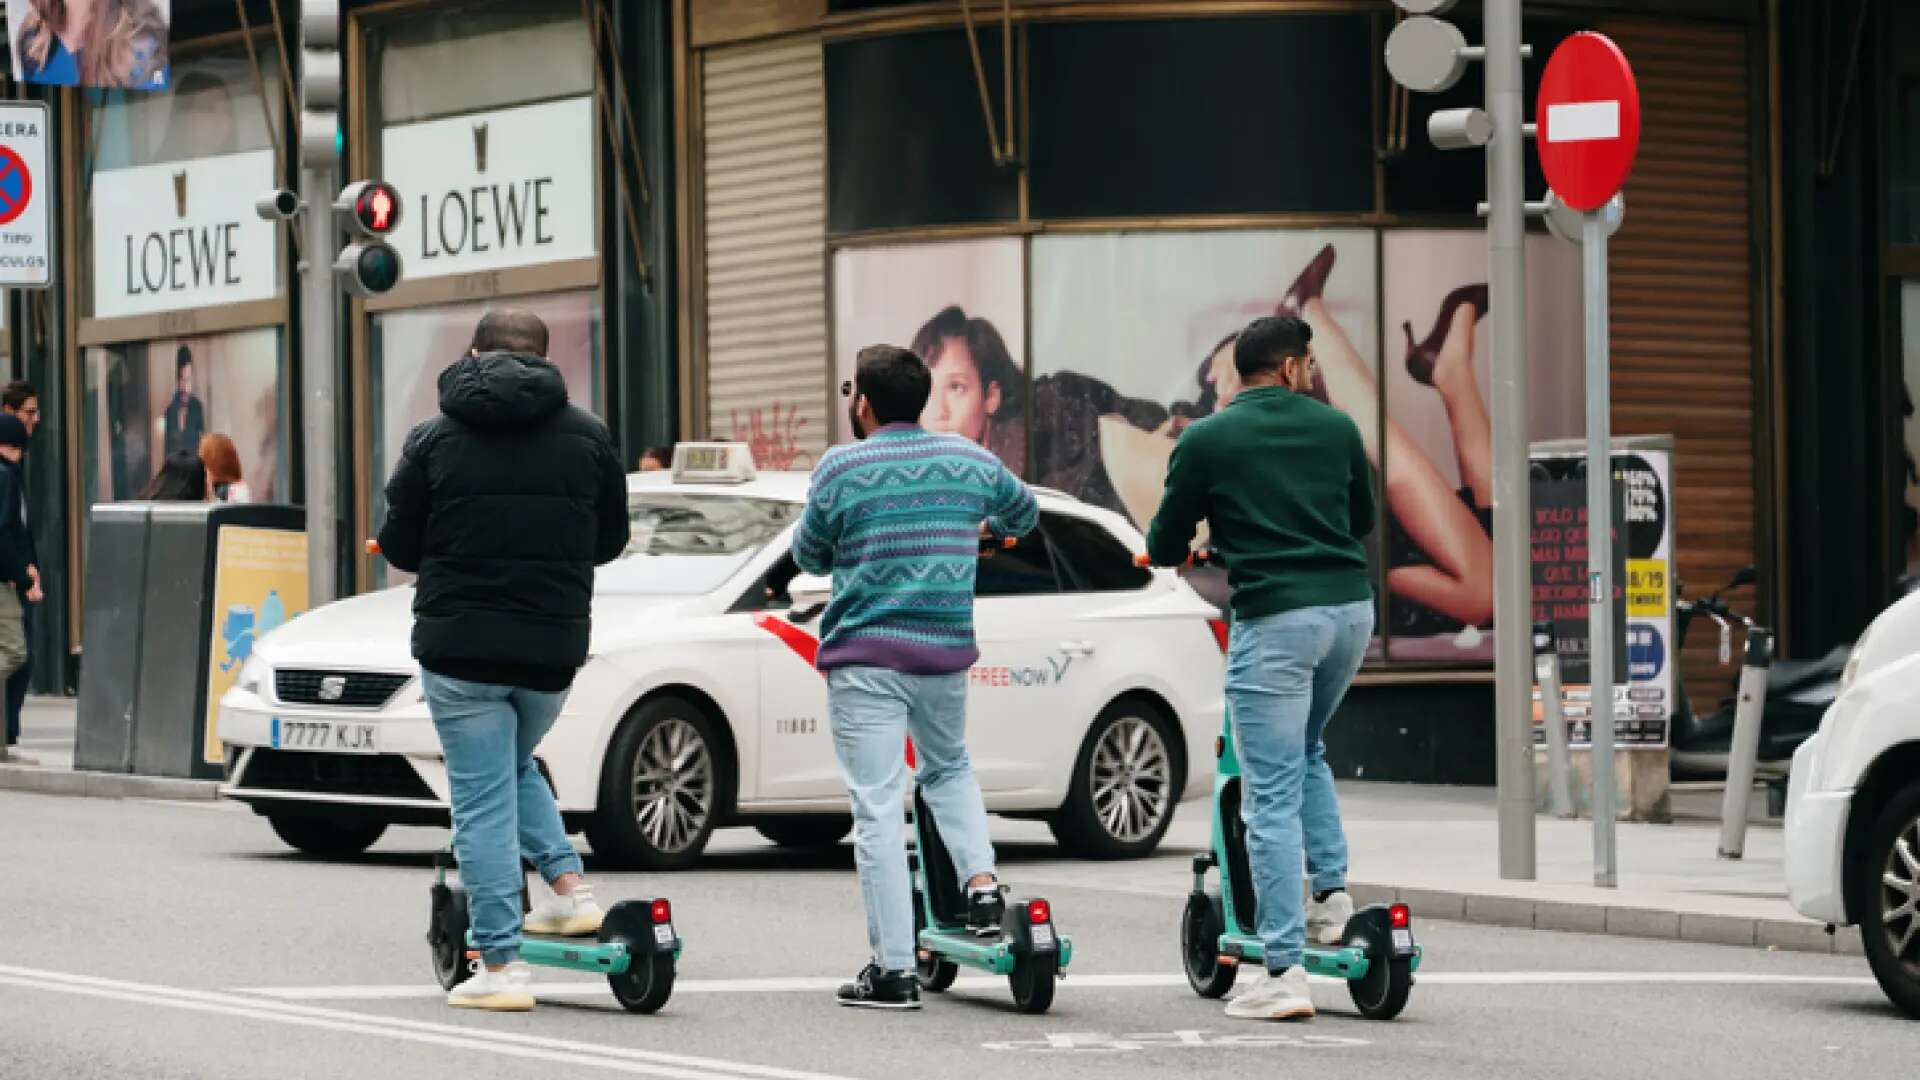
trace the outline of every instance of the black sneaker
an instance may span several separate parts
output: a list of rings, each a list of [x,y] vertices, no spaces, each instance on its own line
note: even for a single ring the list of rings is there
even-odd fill
[[[886,972],[877,964],[869,963],[852,982],[841,986],[836,994],[841,1005],[852,1007],[912,1010],[921,1008],[917,981],[913,972]]]
[[[994,937],[1002,934],[1006,908],[1007,887],[997,883],[987,888],[978,888],[969,890],[967,930],[975,936]]]

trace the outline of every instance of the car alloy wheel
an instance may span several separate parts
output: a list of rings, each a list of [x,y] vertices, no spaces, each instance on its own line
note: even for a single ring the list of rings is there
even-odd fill
[[[668,717],[648,732],[635,759],[630,800],[637,825],[649,843],[661,853],[674,854],[683,852],[705,835],[714,804],[715,776],[711,752],[703,735],[683,718]]]
[[[1877,906],[1881,925],[1880,929],[1887,937],[1892,957],[1903,965],[1920,973],[1920,816],[1909,821],[1898,831],[1889,847],[1882,870],[1880,902]]]
[[[1139,843],[1157,831],[1172,809],[1173,773],[1171,756],[1159,731],[1143,718],[1126,715],[1111,724],[1095,745],[1092,762],[1092,800],[1101,827],[1113,838],[1127,844]]]

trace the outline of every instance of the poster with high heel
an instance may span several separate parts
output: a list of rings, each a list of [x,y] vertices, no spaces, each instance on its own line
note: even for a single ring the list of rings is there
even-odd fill
[[[1425,661],[1491,660],[1493,654],[1492,439],[1489,400],[1491,357],[1485,233],[1462,230],[1397,230],[1386,233],[1382,246],[1382,321],[1387,333],[1382,364],[1387,406],[1378,451],[1384,454],[1386,630],[1393,659]],[[1579,250],[1548,236],[1527,240],[1529,441],[1577,436],[1585,431]]]

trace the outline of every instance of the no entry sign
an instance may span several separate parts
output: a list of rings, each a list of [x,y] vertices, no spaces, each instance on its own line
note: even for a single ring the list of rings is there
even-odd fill
[[[1637,154],[1641,122],[1638,88],[1624,53],[1607,36],[1583,31],[1568,38],[1555,51],[1544,71],[1537,101],[1537,149],[1549,186],[1567,206],[1586,213],[1601,208],[1619,191],[1630,174]]]

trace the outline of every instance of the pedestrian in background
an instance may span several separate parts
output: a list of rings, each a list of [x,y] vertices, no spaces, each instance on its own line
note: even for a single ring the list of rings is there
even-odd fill
[[[28,662],[24,604],[42,599],[37,569],[32,563],[33,547],[23,512],[24,487],[21,465],[29,437],[25,425],[13,414],[0,414],[0,673],[9,679]],[[6,743],[10,747],[18,742],[20,733],[18,712],[8,709]]]
[[[377,541],[391,566],[417,575],[412,648],[448,770],[456,857],[471,903],[473,974],[448,995],[451,1006],[520,1012],[532,1008],[531,970],[518,960],[522,926],[523,855],[551,887],[524,922],[528,932],[584,936],[596,934],[603,919],[533,752],[552,725],[589,647],[594,568],[622,555],[631,537],[625,471],[605,424],[569,402],[562,374],[546,357],[549,330],[539,318],[523,310],[495,310],[480,319],[469,352],[439,376],[441,414],[412,429],[386,488],[387,514]]]
[[[166,501],[205,502],[209,497],[206,468],[198,454],[187,451],[175,451],[167,455],[161,468],[135,498],[140,501]]]
[[[10,745],[19,738],[24,703],[30,689],[32,672],[32,644],[41,594],[37,550],[29,521],[30,505],[23,454],[16,471],[19,484],[19,519],[24,531],[28,570],[36,585],[30,592],[34,599],[22,594],[22,623],[26,657],[5,681],[5,717],[7,740]],[[24,428],[29,443],[41,421],[41,408],[37,389],[30,381],[12,380],[0,393],[0,411],[17,419]]]
[[[249,486],[245,483],[237,449],[231,438],[225,434],[216,432],[203,435],[199,448],[199,455],[206,469],[208,481],[212,486],[214,501],[229,503],[253,503],[253,495]]]
[[[668,469],[671,464],[673,453],[673,447],[664,445],[651,447],[644,451],[638,463],[638,470],[642,472],[661,471]]]

